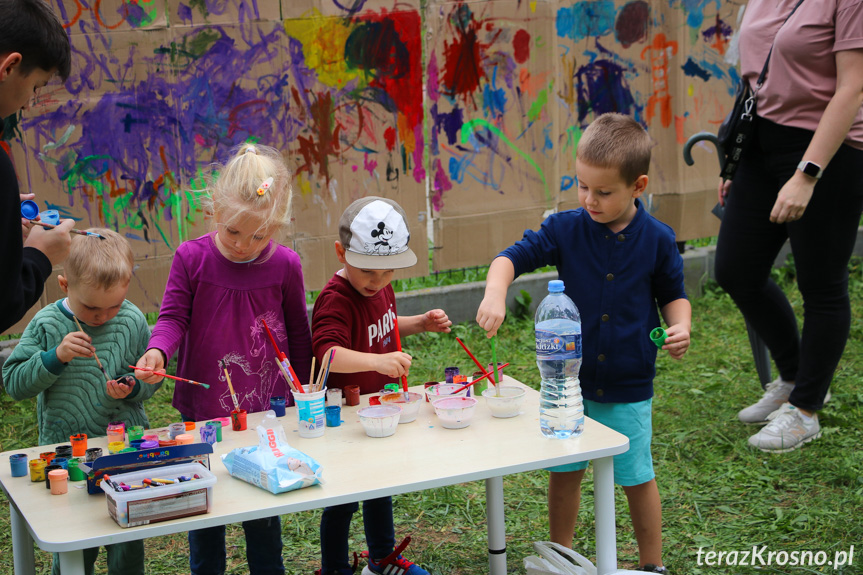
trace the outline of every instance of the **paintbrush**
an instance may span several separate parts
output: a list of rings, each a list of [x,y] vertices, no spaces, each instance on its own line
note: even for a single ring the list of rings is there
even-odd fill
[[[316,391],[320,391],[321,389],[326,388],[327,381],[328,379],[328,375],[330,371],[331,364],[335,354],[335,347],[331,349],[327,363],[324,375],[322,382],[320,386],[316,388]]]
[[[496,333],[491,339],[492,357],[494,377],[495,380],[500,381],[498,374],[498,365],[496,351]],[[500,396],[500,385],[495,385],[496,396]]]
[[[290,363],[286,355],[280,351],[267,325],[266,320],[260,319],[268,335],[277,357],[277,362],[280,366],[281,370],[289,385],[293,391],[298,391],[301,393],[306,393],[292,368]]]
[[[220,359],[219,364],[223,368],[231,396],[234,405],[237,412],[239,412],[240,408],[237,397],[233,388],[229,373],[226,366],[225,366]]]
[[[396,315],[394,318],[394,329],[396,342],[398,351],[402,353],[402,347],[400,339],[400,334],[398,326],[398,320]],[[405,374],[401,376],[403,390],[404,394],[404,400],[406,403],[409,402],[408,388],[407,378]]]
[[[491,376],[491,372],[488,372],[452,392],[450,395],[455,395],[467,388],[484,379]],[[503,369],[511,364],[506,363],[502,365],[501,364],[500,369]]]
[[[209,390],[210,385],[192,380],[176,376],[170,375],[166,373],[153,370],[152,368],[146,367],[138,367],[130,365],[128,367],[135,370],[146,371],[150,371],[154,375],[165,377],[173,380],[180,381],[192,384],[201,386]]]
[[[99,368],[102,372],[107,382],[111,379],[108,375],[103,365],[99,359],[97,353],[96,355],[95,347],[93,347],[93,354]],[[79,330],[80,331],[85,333],[77,317],[73,315],[73,319]]]
[[[315,381],[314,375],[315,371],[315,366],[316,358],[313,354],[311,365],[309,381],[310,384]]]
[[[75,229],[70,229],[69,231],[70,233],[80,235],[92,237],[96,237],[102,240],[107,239],[99,233]],[[31,224],[39,225],[47,229],[53,229],[57,227],[56,225],[46,223],[41,221],[29,220]]]
[[[495,378],[492,376],[490,372],[487,372],[480,362],[476,358],[459,337],[456,337],[456,339],[463,349],[464,349],[474,362],[482,373],[489,378],[493,385],[497,385]]]

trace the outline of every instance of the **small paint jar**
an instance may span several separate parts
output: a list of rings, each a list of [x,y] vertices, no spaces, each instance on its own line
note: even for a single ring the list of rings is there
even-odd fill
[[[87,435],[83,433],[77,434],[69,437],[72,447],[72,457],[84,457],[87,449]]]
[[[108,427],[107,434],[107,438],[110,449],[110,444],[119,443],[123,443],[125,447],[125,432],[117,428],[112,429]]]
[[[134,440],[142,439],[144,434],[144,430],[143,426],[138,425],[134,426],[131,426],[128,432],[128,437],[130,444]]]
[[[67,466],[67,470],[69,474],[69,479],[72,481],[81,481],[87,478],[84,470],[79,467],[79,459],[73,458],[68,461]]]
[[[51,451],[52,452],[44,452],[40,453],[40,458],[44,460],[46,463],[46,465],[50,465],[52,460],[53,460],[56,455],[55,452]]]
[[[181,445],[192,444],[194,441],[194,436],[188,433],[178,434],[175,440],[177,445]]]
[[[87,449],[85,453],[85,462],[92,462],[101,457],[103,452],[100,447],[93,447]]]
[[[453,383],[457,385],[462,386],[466,384],[468,379],[466,375],[455,375],[453,378]],[[467,396],[471,396],[471,389],[470,387],[466,389]]]
[[[68,444],[63,444],[65,445],[60,445],[55,448],[55,457],[71,458],[73,455],[73,449],[72,445]]]
[[[380,396],[378,395],[374,395],[369,397],[369,405],[371,406],[380,405],[381,403]]]
[[[184,421],[185,431],[194,431],[196,427],[196,422],[192,421],[186,421],[185,423]]]
[[[341,405],[329,405],[325,408],[326,418],[326,423],[327,427],[339,427],[341,423]]]
[[[36,482],[45,481],[45,468],[47,465],[44,459],[39,459],[29,460],[30,478],[32,482]]]
[[[11,472],[12,477],[19,477],[26,476],[28,471],[27,463],[28,459],[26,454],[21,453],[9,455]]]
[[[216,442],[216,428],[208,425],[200,427],[200,434],[202,443],[207,443],[213,446]]]
[[[494,371],[494,365],[490,363],[487,366],[487,371],[491,373],[491,377],[486,379],[494,378],[496,382],[499,378],[502,382],[503,378],[503,368],[504,362],[498,362],[497,376],[495,375]]]
[[[143,444],[145,440],[141,439],[135,439],[130,441],[130,447],[136,449],[134,450],[138,450],[141,449],[141,445]]]
[[[206,426],[213,427],[216,431],[216,441],[221,443],[222,439],[222,426],[221,422],[217,421],[210,421],[206,423]]]
[[[228,416],[224,417],[214,418],[213,421],[217,421],[221,423],[222,425],[223,430],[226,429],[230,428],[232,424],[230,416]]]
[[[232,429],[235,431],[242,431],[247,429],[247,414],[246,410],[235,410],[231,412],[231,419]]]
[[[119,451],[121,452],[118,453],[129,453],[138,451],[136,448],[132,447],[126,447]]]
[[[67,469],[68,462],[68,458],[64,457],[55,457],[52,461],[53,466],[54,465],[58,465],[64,469]]]
[[[58,225],[60,222],[60,218],[58,210],[49,209],[49,210],[40,211],[39,216],[41,222],[52,225]]]
[[[57,470],[65,472],[60,465],[47,465],[44,470],[45,471],[46,485],[46,489],[51,489],[50,482],[50,473]]]
[[[275,413],[276,417],[283,417],[285,414],[286,405],[286,401],[284,396],[275,396],[270,398],[270,407]]]
[[[460,372],[459,368],[455,366],[450,367],[446,367],[444,371],[445,373],[445,383],[454,383],[454,376],[458,375]]]
[[[171,439],[175,439],[177,435],[182,434],[180,433],[185,433],[186,429],[185,424],[181,422],[177,423],[171,423],[169,426],[169,436]]]
[[[359,405],[360,401],[360,389],[359,385],[355,384],[344,386],[343,391],[345,398],[345,402],[347,406],[355,406]]]
[[[140,446],[140,450],[154,449],[159,447],[159,441],[157,440],[145,440]]]
[[[158,442],[159,438],[158,434],[147,434],[142,436],[142,438],[146,441],[153,441]]]
[[[57,470],[53,470],[48,473],[48,477],[50,485],[50,490],[52,495],[57,495],[66,494],[68,491],[68,471],[64,469]]]
[[[342,388],[332,388],[327,390],[326,395],[326,401],[328,405],[334,405],[342,406]]]
[[[482,396],[482,392],[487,389],[488,383],[488,378],[486,377],[471,386],[474,396],[478,398]],[[484,373],[481,371],[475,371],[472,376],[472,381],[475,381],[484,376]]]
[[[399,384],[395,383],[389,383],[391,384],[386,384],[384,387],[384,392],[382,393],[398,392],[400,389]]]
[[[125,442],[123,441],[118,441],[117,440],[109,442],[108,447],[109,454],[114,454],[118,453],[126,447]]]
[[[161,440],[158,442],[158,446],[161,447],[170,447],[178,445],[175,439],[171,439],[169,440]]]

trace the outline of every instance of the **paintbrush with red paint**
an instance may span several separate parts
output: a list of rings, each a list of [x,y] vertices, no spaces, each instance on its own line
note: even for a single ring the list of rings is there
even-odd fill
[[[491,377],[491,372],[488,372],[483,375],[477,378],[452,392],[450,395],[455,395],[467,388],[482,380],[483,379]],[[502,365],[497,369],[501,370],[510,365],[508,362]]]
[[[394,329],[396,342],[398,351],[402,353],[402,348],[399,329],[397,316],[395,316],[394,321]],[[401,377],[404,394],[404,398],[405,402],[409,402],[408,387],[407,379],[406,375],[402,375]]]
[[[491,373],[486,371],[482,365],[459,337],[456,337],[456,339],[461,346],[467,353],[471,358],[483,374],[488,377],[492,384],[496,386],[497,384],[494,378]]]
[[[137,367],[132,365],[128,365],[129,368],[136,370],[144,371],[148,371],[155,375],[165,377],[173,380],[180,381],[192,384],[201,386],[207,389],[211,386],[207,384],[184,378],[153,370],[152,368],[146,367]]]
[[[271,333],[265,320],[262,317],[261,321],[268,335],[277,357],[277,362],[281,369],[283,374],[292,390],[296,392],[305,393],[305,392],[292,367],[287,357],[278,347]]]

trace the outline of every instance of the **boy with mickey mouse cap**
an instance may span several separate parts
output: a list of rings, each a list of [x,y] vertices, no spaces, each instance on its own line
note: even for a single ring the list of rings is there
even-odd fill
[[[370,196],[353,202],[345,211],[339,222],[339,240],[335,242],[336,257],[343,266],[326,285],[315,302],[312,320],[313,351],[321,366],[332,349],[337,350],[329,369],[328,387],[341,388],[348,384],[359,384],[362,394],[377,392],[409,372],[411,355],[398,351],[395,334],[396,303],[391,281],[395,270],[410,267],[416,263],[418,256],[408,247],[410,232],[405,213],[397,203],[385,198]],[[400,556],[408,537],[396,549],[391,496],[363,502],[364,527],[368,548],[368,563],[362,574],[428,575],[428,571]],[[358,508],[358,502],[325,508],[321,521],[322,568],[317,573],[321,575],[346,575],[354,572],[356,561],[351,565],[348,555],[348,536],[352,515]],[[397,317],[400,335],[405,336],[426,331],[449,332],[452,324],[443,310],[435,309],[421,315]]]

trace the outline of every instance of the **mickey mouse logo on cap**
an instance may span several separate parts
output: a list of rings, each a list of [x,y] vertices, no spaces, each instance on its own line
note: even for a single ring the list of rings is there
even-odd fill
[[[410,234],[405,213],[397,203],[388,199],[374,196],[370,196],[353,202],[345,211],[340,220],[339,230],[341,243],[346,249],[345,257],[348,263],[355,267],[369,269],[397,269],[413,266],[417,260],[415,253],[408,247]]]

